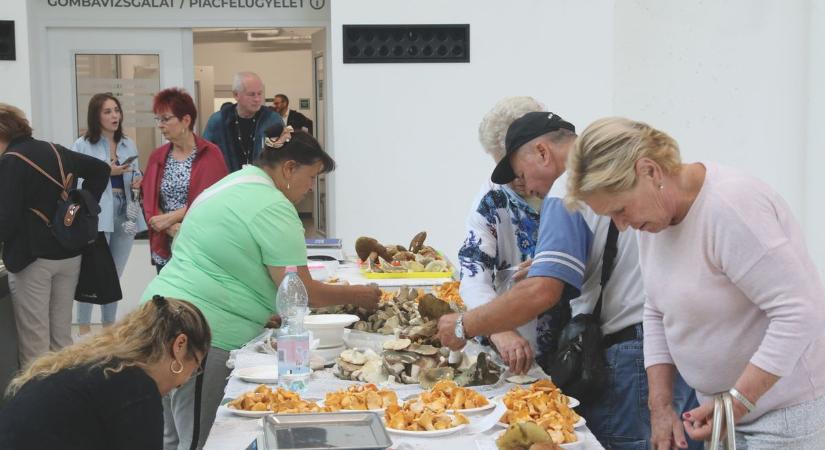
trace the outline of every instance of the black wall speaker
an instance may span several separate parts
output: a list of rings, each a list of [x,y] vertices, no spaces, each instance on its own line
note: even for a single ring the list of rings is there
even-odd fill
[[[470,62],[469,24],[457,24],[455,25],[343,25],[343,63],[377,63]]]
[[[14,21],[4,20],[0,20],[0,60],[16,60],[15,43],[15,32]]]

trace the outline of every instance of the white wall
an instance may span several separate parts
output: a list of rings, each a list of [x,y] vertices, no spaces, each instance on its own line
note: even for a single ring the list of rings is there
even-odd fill
[[[803,0],[780,2],[737,0],[713,3],[650,0],[585,2],[520,0],[507,4],[466,0],[417,2],[414,9],[379,0],[352,0],[331,5],[332,52],[333,152],[339,165],[332,182],[333,233],[351,245],[359,235],[369,235],[387,243],[405,243],[416,231],[427,229],[432,244],[454,259],[463,237],[463,222],[481,181],[488,176],[493,164],[476,143],[476,129],[481,116],[501,97],[509,95],[533,95],[582,129],[594,119],[607,115],[622,115],[646,121],[671,133],[681,144],[685,161],[711,159],[746,170],[769,183],[786,199],[808,233],[810,252],[822,271],[825,267],[825,216],[820,199],[825,183],[820,173],[825,164],[825,127],[825,88],[820,84],[825,74],[825,4]],[[341,25],[372,23],[469,23],[471,27],[471,62],[467,64],[342,64]]]
[[[3,6],[0,12],[0,20],[15,20],[16,61],[0,61],[0,102],[10,104],[18,107],[26,113],[27,117],[31,118],[32,104],[31,93],[28,24],[26,0],[3,0]],[[35,135],[39,131],[35,129]]]
[[[819,262],[820,271],[825,268],[825,250],[821,230],[825,220],[817,203],[823,190],[821,179],[823,134],[821,123],[825,115],[821,83],[825,70],[822,3],[818,8],[818,19],[811,19],[811,2],[802,0],[780,2],[740,0],[721,2],[689,2],[641,0],[616,3],[614,113],[645,121],[670,133],[680,144],[684,161],[713,160],[747,171],[772,185],[788,202],[800,223],[807,226],[812,256]],[[819,43],[810,32],[811,27],[818,35]],[[816,139],[818,152],[812,147]]]
[[[489,177],[494,163],[477,142],[477,129],[480,119],[502,96],[531,95],[545,102],[551,110],[578,124],[611,111],[613,88],[613,11],[611,2],[545,1],[498,2],[469,0],[423,0],[412,3],[381,0],[350,0],[331,4],[331,85],[333,140],[331,147],[338,164],[331,183],[332,233],[344,239],[351,252],[358,235],[372,236],[383,242],[407,244],[417,231],[428,230],[428,242],[455,260],[464,236],[464,221],[482,182]],[[369,24],[470,23],[470,63],[396,64],[342,64],[341,33],[343,24]]]
[[[807,233],[808,247],[824,278],[825,277],[825,210],[822,197],[825,192],[825,179],[822,175],[822,171],[825,166],[825,116],[825,59],[825,2],[814,0],[811,4],[809,31],[809,68],[807,80],[808,94],[806,157],[804,161],[805,195],[804,207],[806,212],[804,225]]]
[[[271,52],[253,52],[247,44],[234,42],[226,43],[195,43],[194,48],[194,56],[195,66],[214,66],[214,81],[216,85],[231,85],[233,76],[237,71],[248,70],[258,73],[262,78],[266,87],[266,97],[272,97],[278,93],[285,93],[290,98],[290,109],[298,110],[314,121],[314,110],[299,110],[299,98],[313,98],[312,58],[310,50],[281,51]]]

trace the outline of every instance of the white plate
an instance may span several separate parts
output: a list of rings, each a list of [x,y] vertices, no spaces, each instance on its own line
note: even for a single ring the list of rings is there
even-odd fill
[[[580,419],[574,424],[574,428],[578,428],[583,427],[586,423],[586,419],[585,421],[584,417],[580,416]],[[497,422],[496,425],[507,428],[508,427],[510,425],[502,422]]]
[[[576,431],[575,434],[577,438],[577,442],[561,444],[559,446],[565,449],[571,450],[584,448],[585,442],[585,436],[583,433]]]
[[[462,409],[448,409],[444,411],[450,414],[458,412],[464,414],[470,414],[478,412],[484,411],[495,408],[495,404],[493,400],[488,399],[488,403],[486,405],[474,408]],[[418,398],[418,395],[412,395],[405,398],[402,403],[410,400],[414,400]]]
[[[442,430],[426,431],[419,431],[399,430],[388,427],[385,425],[386,430],[391,433],[402,435],[418,437],[434,437],[446,435],[454,433],[466,427],[468,424],[462,424],[455,427]]]
[[[358,316],[350,314],[312,314],[304,317],[304,325],[313,328],[330,328],[345,327],[360,320]]]
[[[568,399],[568,405],[570,408],[574,408],[580,405],[580,401],[579,400],[575,398],[570,396],[566,396]],[[492,400],[492,401],[496,401],[501,400],[503,403],[503,399],[506,394],[507,393],[496,396]]]
[[[226,410],[235,415],[244,417],[259,418],[271,414],[275,413],[271,411],[251,411],[235,409],[230,407],[226,405],[223,405],[219,407]]]
[[[245,381],[253,383],[271,384],[272,383],[277,383],[278,373],[277,365],[274,364],[270,365],[266,365],[242,368],[236,371],[236,376]]]
[[[582,432],[574,431],[575,435],[577,439],[577,441],[570,443],[563,444],[559,444],[560,448],[571,450],[579,449],[584,448],[585,436]],[[505,430],[496,435],[496,440],[507,431]]]
[[[359,410],[349,409],[341,409],[337,412],[373,412],[381,414],[383,414],[385,411],[384,407],[380,409]],[[320,400],[317,402],[319,406],[323,407],[325,404],[324,400]]]
[[[464,414],[469,414],[484,411],[495,408],[495,404],[492,401],[488,400],[488,404],[486,405],[474,408],[464,409],[450,410],[446,410],[447,413],[453,413],[458,412]]]

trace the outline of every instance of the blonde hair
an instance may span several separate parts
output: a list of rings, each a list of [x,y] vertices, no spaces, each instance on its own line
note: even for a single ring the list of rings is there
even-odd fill
[[[654,161],[668,174],[677,173],[682,165],[677,142],[667,134],[652,127],[645,123],[618,117],[610,117],[597,120],[588,126],[579,137],[569,155],[566,166],[568,179],[565,202],[569,208],[576,208],[583,197],[600,191],[612,193],[621,192],[632,188],[637,180],[635,166],[638,160],[645,157]]]
[[[88,365],[93,367],[108,366],[104,370],[105,375],[119,372],[128,367],[136,366],[144,369],[161,359],[170,352],[170,345],[178,335],[185,334],[188,339],[188,352],[199,351],[205,354],[208,350],[211,342],[211,330],[204,316],[198,308],[186,301],[155,296],[151,301],[147,302],[112,326],[104,329],[97,335],[56,352],[46,354],[37,359],[20,374],[11,381],[6,391],[7,397],[12,397],[27,383],[35,379],[44,378],[63,370]]]
[[[516,97],[507,97],[497,102],[495,106],[484,116],[479,126],[479,140],[485,152],[491,155],[497,164],[505,155],[504,141],[508,129],[512,122],[529,112],[544,111],[545,106],[530,96],[518,96]]]
[[[19,137],[32,135],[32,129],[23,111],[12,105],[4,103],[0,103],[0,140],[7,143]]]

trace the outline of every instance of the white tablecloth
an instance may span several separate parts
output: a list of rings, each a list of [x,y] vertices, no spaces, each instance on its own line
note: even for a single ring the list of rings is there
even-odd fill
[[[236,416],[222,408],[218,412],[204,450],[243,450],[262,433],[261,419]],[[393,444],[393,449],[441,449],[448,448],[452,450],[495,450],[495,437],[503,430],[499,426],[494,427],[482,433],[471,433],[466,430],[462,430],[454,434],[435,438],[417,438],[390,434]],[[313,372],[308,391],[302,397],[323,399],[326,392],[343,388],[354,383],[335,378],[331,370]],[[274,356],[243,351],[235,352],[233,359],[236,369],[267,364],[276,364]],[[225,399],[233,398],[242,393],[254,389],[257,384],[245,382],[231,375],[225,390]],[[474,387],[486,396],[491,397],[507,392],[513,385],[502,381],[495,386]],[[582,446],[576,446],[577,450],[594,450],[603,448],[587,428],[576,429],[586,435]],[[400,399],[421,392],[419,385],[392,385]],[[484,416],[474,415],[470,416],[471,422]],[[534,366],[534,370],[541,370]]]

